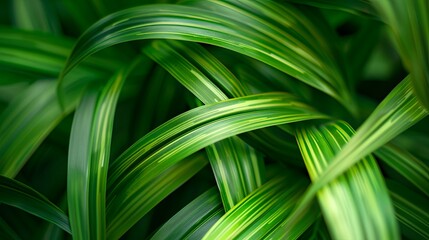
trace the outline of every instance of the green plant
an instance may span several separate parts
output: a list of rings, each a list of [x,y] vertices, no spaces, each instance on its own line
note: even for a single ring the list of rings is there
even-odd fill
[[[280,1],[250,0],[119,1],[49,0],[12,0],[1,2],[0,53],[0,201],[0,239],[183,239],[242,239],[320,239],[418,239],[429,238],[429,151],[428,112],[429,104],[429,2],[424,0],[395,1],[289,0]]]

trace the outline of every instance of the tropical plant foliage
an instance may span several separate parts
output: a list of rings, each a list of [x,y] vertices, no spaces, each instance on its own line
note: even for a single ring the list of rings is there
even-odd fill
[[[111,1],[107,0],[7,0],[0,4],[0,239],[348,239],[429,239],[429,119],[429,1],[349,0],[274,1],[256,0]]]

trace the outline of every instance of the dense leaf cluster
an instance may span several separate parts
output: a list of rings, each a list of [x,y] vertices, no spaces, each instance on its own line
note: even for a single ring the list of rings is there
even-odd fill
[[[395,1],[391,0],[282,0],[182,0],[113,1],[107,0],[7,0],[0,3],[0,239],[383,239],[429,239],[429,121],[429,2],[424,0]]]

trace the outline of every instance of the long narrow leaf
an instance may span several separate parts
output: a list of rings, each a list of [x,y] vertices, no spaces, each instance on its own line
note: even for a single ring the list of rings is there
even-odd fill
[[[86,57],[102,49],[120,43],[134,40],[160,38],[202,42],[219,46],[250,56],[275,67],[320,90],[337,99],[353,110],[354,104],[341,75],[337,70],[337,66],[325,35],[297,9],[292,6],[283,7],[272,2],[260,1],[232,2],[216,1],[203,7],[199,7],[172,5],[148,5],[125,10],[108,16],[101,20],[90,28],[77,42],[62,73],[63,77],[66,74]],[[304,36],[317,37],[318,41],[308,42],[301,42]],[[267,18],[284,27],[281,29],[262,18]],[[257,13],[264,13],[264,16],[257,16]],[[214,7],[215,11],[205,10]],[[221,10],[224,14],[218,14]]]
[[[251,147],[237,137],[232,137],[216,143],[205,148],[206,149],[220,192],[225,211],[229,211],[232,207],[262,184],[264,180],[263,171],[264,170],[261,156]]]
[[[324,185],[328,182],[334,179],[356,163],[362,158],[374,151],[407,129],[415,124],[428,115],[428,113],[420,103],[414,94],[411,82],[411,77],[407,77],[392,91],[374,111],[368,119],[358,129],[356,133],[337,155],[312,188],[316,189]]]
[[[15,231],[5,222],[3,218],[0,217],[0,236],[4,237],[6,239],[17,240],[21,240],[21,239]]]
[[[420,0],[400,1],[376,0],[372,0],[371,2],[389,27],[391,31],[391,36],[396,47],[406,68],[413,76],[411,80],[413,84],[416,95],[426,109],[429,110],[429,71],[427,66],[429,65],[429,2]]]
[[[411,183],[429,197],[429,167],[425,163],[418,159],[408,152],[400,148],[393,145],[385,145],[376,151],[375,155],[381,158],[386,164],[394,169],[401,174],[404,178],[408,179]]]
[[[240,95],[244,95],[246,90],[240,83],[219,61],[197,44],[183,44],[176,42],[169,43],[158,41],[144,49],[146,54],[166,68],[172,75],[203,102],[207,104],[228,99],[226,95],[209,79],[210,77],[226,88],[226,90],[231,96]],[[226,212],[234,205],[252,191],[262,184],[262,179],[261,160],[253,148],[249,146],[240,139],[235,137],[221,141],[207,147],[208,156],[220,191]],[[190,61],[194,61],[195,65],[185,59],[184,55],[191,58]],[[180,50],[183,54],[178,53],[175,49]],[[202,71],[207,71],[207,77]]]
[[[154,177],[150,176],[152,173],[144,173],[140,176],[143,178],[151,177],[150,180],[145,182],[140,185],[141,187],[139,194],[141,196],[135,196],[135,193],[130,193],[128,201],[121,204],[117,204],[115,197],[108,202],[107,211],[107,239],[118,239],[140,219],[161,201],[198,172],[208,163],[206,155],[202,153],[197,153],[188,157],[183,161],[174,164],[165,170],[161,168],[161,172]],[[129,184],[134,184],[136,183],[130,180]]]
[[[167,142],[171,144],[173,139],[179,137],[176,141],[180,139],[184,140],[193,136],[197,137],[196,132],[197,130],[203,139],[194,139],[195,143],[191,146],[195,148],[204,147],[209,142],[215,142],[236,134],[260,128],[291,122],[313,119],[324,118],[324,116],[315,112],[310,108],[296,100],[293,96],[283,93],[267,93],[229,100],[196,108],[178,116],[167,122],[140,139],[117,159],[113,163],[110,173],[110,184],[116,184],[130,166],[131,168],[139,158],[153,154],[155,149],[162,148]],[[210,132],[211,136],[205,136],[207,130],[213,130],[216,126],[223,127],[214,132]],[[223,125],[227,123],[232,123],[229,125]]]
[[[151,240],[174,239],[201,239],[208,230],[224,213],[218,191],[214,188],[210,189],[191,202],[171,218],[152,236]],[[186,221],[182,220],[186,219]]]
[[[17,0],[13,2],[13,7],[16,27],[32,30],[44,31],[45,32],[59,33],[60,31],[58,18],[54,15],[53,10],[49,5],[47,1],[39,0]]]
[[[70,98],[65,107],[64,113],[58,102],[55,88],[57,84],[53,81],[38,81],[33,84],[10,103],[7,109],[3,111],[0,117],[0,174],[9,177],[14,177],[20,170],[34,151],[65,115],[73,109],[80,95],[80,91],[76,89],[72,89],[68,88]]]
[[[394,221],[394,214],[392,205],[389,200],[388,191],[383,180],[381,173],[373,157],[369,156],[350,169],[343,175],[320,190],[317,195],[325,219],[332,236],[335,239],[399,239],[399,232]],[[317,181],[319,177],[329,165],[335,155],[347,142],[354,133],[354,130],[347,124],[343,122],[336,122],[314,127],[305,127],[297,130],[297,141],[299,145],[310,176],[313,181]]]
[[[71,233],[68,217],[64,213],[63,211],[56,206],[45,197],[33,189],[26,185],[22,183],[12,179],[0,175],[0,203],[4,203],[21,209],[29,213],[39,217],[48,221],[54,224],[65,231]]]
[[[87,239],[91,238],[100,239],[104,239],[106,230],[106,219],[105,215],[107,174],[109,163],[111,138],[116,105],[124,82],[131,69],[136,65],[137,61],[126,68],[119,70],[117,74],[112,77],[107,85],[99,92],[90,90],[86,93],[76,112],[72,128],[70,143],[68,167],[68,200],[71,226],[73,230],[75,239]]]

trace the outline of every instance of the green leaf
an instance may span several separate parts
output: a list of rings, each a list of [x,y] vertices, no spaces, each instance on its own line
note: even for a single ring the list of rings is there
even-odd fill
[[[16,26],[20,28],[32,30],[36,30],[45,32],[60,33],[60,25],[57,16],[55,16],[52,8],[47,1],[39,0],[16,0],[12,2],[13,6],[15,21]]]
[[[37,81],[16,97],[2,113],[0,116],[0,160],[0,174],[9,177],[15,177],[31,155],[46,137],[62,119],[64,115],[69,113],[74,107],[80,95],[80,91],[75,88],[67,87],[69,94],[69,99],[65,107],[64,111],[61,109],[57,100],[56,89],[56,83],[53,81]]]
[[[111,139],[115,109],[123,84],[129,72],[138,64],[138,59],[134,63],[127,67],[119,70],[100,91],[89,90],[85,93],[82,101],[76,111],[71,132],[69,153],[67,187],[69,209],[71,226],[74,233],[73,237],[77,239],[104,239],[106,230],[106,219],[105,215],[107,174],[109,163]]]
[[[370,3],[365,0],[358,0],[360,1],[352,0],[308,0],[304,1],[296,0],[288,0],[286,1],[291,2],[296,4],[300,4],[307,5],[320,8],[324,8],[334,10],[339,10],[354,14],[361,15],[371,15],[375,14]]]
[[[179,140],[186,141],[182,143],[192,143],[190,147],[196,151],[212,143],[237,134],[256,129],[281,124],[312,119],[324,118],[324,116],[315,112],[310,108],[299,102],[291,95],[284,93],[267,93],[229,100],[196,108],[180,115],[165,123],[142,138],[121,155],[118,159],[113,162],[110,173],[110,184],[117,183],[126,172],[139,158],[154,154],[156,149],[162,150],[165,144],[179,144]],[[223,127],[215,132],[211,131],[217,127]],[[211,136],[206,136],[206,131],[211,132]],[[191,154],[188,148],[187,155]],[[171,141],[176,138],[176,142]]]
[[[176,42],[157,41],[144,49],[145,53],[153,59],[158,62],[189,90],[204,103],[208,104],[229,98],[209,79],[210,77],[224,87],[228,93],[233,96],[237,96],[245,95],[245,89],[235,77],[213,56],[203,48],[196,44],[189,43],[187,44]],[[252,191],[262,184],[262,175],[260,167],[262,165],[261,158],[256,154],[255,150],[243,142],[238,138],[231,138],[216,143],[207,147],[207,153],[219,187],[226,212],[234,205]],[[194,66],[190,61],[195,61]],[[176,48],[180,53],[175,50]],[[188,57],[189,61],[185,58]],[[204,70],[207,74],[203,73]]]
[[[350,169],[345,173],[318,191],[317,195],[325,220],[333,238],[338,239],[399,239],[399,233],[394,220],[394,213],[383,178],[376,162],[372,156],[368,156]],[[349,140],[355,131],[347,124],[343,122],[334,122],[317,126],[305,127],[297,129],[297,140],[310,176],[313,182],[317,182],[320,175],[322,175],[331,162],[334,157]]]
[[[292,96],[282,93],[270,93],[257,95],[229,100],[196,108],[180,115],[167,122],[143,137],[127,150],[117,159],[112,164],[109,177],[109,200],[111,205],[120,210],[111,215],[112,221],[116,224],[136,214],[137,204],[128,204],[135,199],[139,199],[144,196],[141,191],[144,185],[170,166],[197,151],[216,142],[241,133],[265,127],[293,122],[325,117],[314,112],[303,104],[296,101]]]
[[[211,226],[221,218],[224,213],[221,200],[218,192],[215,188],[211,188],[188,204],[171,218],[152,236],[151,240],[172,239],[201,239]]]
[[[238,80],[221,62],[208,51],[199,44],[188,42],[156,40],[142,49],[146,54],[161,65],[167,70],[179,81],[204,103],[213,103],[215,99],[224,100],[228,97],[238,97],[248,95],[250,92],[243,83]],[[199,87],[194,86],[194,85],[203,84]],[[211,96],[210,94],[215,94],[218,96]]]
[[[283,219],[288,215],[303,192],[303,190],[308,183],[304,178],[301,178],[287,171],[286,176],[276,177],[263,185],[244,199],[223,216],[207,233],[203,239],[261,239],[280,224]]]
[[[263,171],[263,162],[261,156],[251,147],[237,137],[232,137],[208,146],[206,149],[219,189],[225,211],[229,211],[232,207],[262,184],[264,180]]]
[[[35,75],[40,78],[45,77],[57,77],[59,74],[73,45],[73,41],[67,38],[44,33],[5,28],[0,26],[0,54],[3,56],[0,59],[0,66],[5,66],[8,71],[13,70],[17,72],[23,72],[30,76]],[[95,56],[90,58],[82,64],[82,68],[72,72],[70,78],[91,78],[104,77],[112,71],[110,70],[122,65],[119,61]]]
[[[372,3],[390,29],[391,36],[396,48],[399,53],[404,64],[407,69],[413,76],[411,80],[417,97],[425,108],[429,110],[429,28],[429,1],[414,0],[406,1],[371,0]]]
[[[129,180],[128,184],[133,185],[139,185],[140,188],[138,194],[131,192],[125,194],[129,194],[126,202],[119,204],[117,197],[121,197],[120,195],[116,196],[109,195],[107,210],[107,239],[118,239],[142,217],[166,197],[202,169],[208,162],[206,155],[199,152],[188,157],[182,161],[172,165],[166,169],[162,168],[157,175],[153,177],[151,172],[141,174],[140,177],[146,179],[150,178],[151,179],[142,183]],[[153,169],[157,170],[160,168],[156,165]]]
[[[21,240],[21,239],[17,233],[5,222],[3,218],[0,217],[0,236],[4,237],[6,239],[17,240]]]
[[[399,147],[390,144],[382,147],[375,152],[375,155],[385,162],[389,166],[395,170],[412,183],[416,187],[429,197],[429,167],[423,162],[408,152],[404,150]]]
[[[376,150],[423,118],[428,115],[413,93],[411,83],[408,76],[389,94],[367,119],[343,148],[338,152],[325,170],[309,188],[298,206],[290,217],[289,223],[293,226],[302,214],[320,189],[338,177],[366,156]]]
[[[340,73],[329,42],[330,35],[322,31],[299,10],[290,5],[286,7],[268,1],[248,1],[244,2],[226,1],[217,1],[215,2],[197,2],[203,5],[199,7],[172,5],[147,5],[125,10],[109,15],[95,24],[79,39],[64,68],[62,74],[64,76],[85,58],[102,49],[120,43],[136,40],[160,38],[202,42],[223,47],[250,56],[275,67],[316,88],[335,98],[353,111],[355,105],[341,73]],[[306,38],[317,38],[318,41],[305,41]]]
[[[54,224],[65,231],[71,234],[68,218],[61,209],[56,206],[45,197],[33,189],[26,185],[13,179],[6,177],[0,175],[0,203],[2,203],[19,208],[29,213],[39,217],[48,221]]]
[[[335,157],[329,166],[319,178],[317,182],[312,188],[316,189],[324,185],[337,177],[364,157],[382,146],[407,129],[415,124],[428,115],[428,113],[420,103],[414,94],[411,84],[411,77],[407,77],[390,93],[358,129],[356,133]]]

